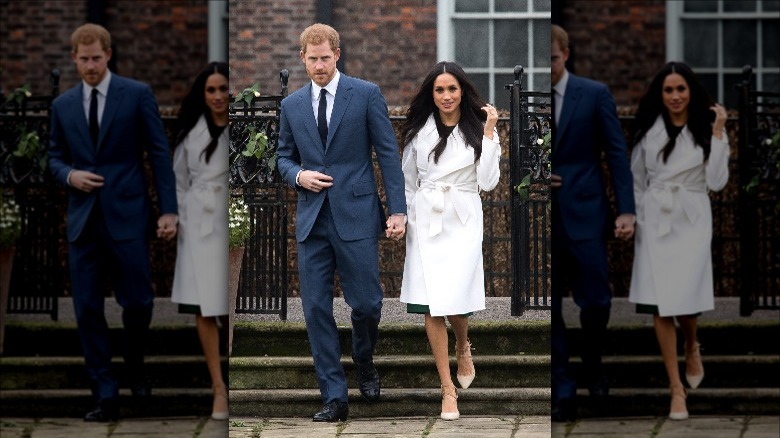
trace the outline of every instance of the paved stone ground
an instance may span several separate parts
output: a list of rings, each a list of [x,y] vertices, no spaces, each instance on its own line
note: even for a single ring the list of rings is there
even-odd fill
[[[133,437],[148,438],[226,438],[228,434],[228,421],[214,421],[207,417],[181,417],[161,418],[146,418],[124,419],[116,423],[89,423],[77,418],[4,418],[0,419],[0,437],[5,438],[63,438],[67,437],[90,438],[106,437],[129,438]]]
[[[780,414],[776,416],[693,416],[687,420],[681,421],[674,421],[664,417],[638,417],[590,419],[580,420],[575,423],[566,425],[557,423],[552,426],[552,438],[594,438],[598,437],[619,438],[637,438],[642,437],[665,438],[775,438],[780,437]]]

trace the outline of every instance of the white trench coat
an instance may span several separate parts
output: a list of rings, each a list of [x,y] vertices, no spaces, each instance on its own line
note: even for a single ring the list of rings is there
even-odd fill
[[[725,187],[728,180],[728,166],[729,148],[725,129],[720,140],[712,135],[710,158],[705,162],[702,148],[694,145],[694,138],[686,126],[678,136],[675,148],[664,164],[659,153],[669,139],[662,119],[660,116],[632,152],[631,160],[637,215],[634,259],[629,298],[630,302],[659,306],[659,316],[688,315],[714,309],[711,253],[712,215],[708,190],[718,191]]]
[[[500,147],[497,132],[492,140],[483,136],[481,158],[475,164],[473,148],[467,147],[463,135],[457,126],[449,137],[447,145],[436,165],[429,154],[438,142],[439,137],[432,114],[424,126],[404,149],[402,160],[408,216],[405,262],[400,301],[406,303],[428,305],[432,316],[458,315],[485,309],[485,297],[482,247],[483,235],[483,213],[479,190],[493,190],[499,179]]]
[[[228,255],[228,127],[224,130],[218,141],[218,145],[207,164],[201,152],[211,140],[206,119],[202,116],[174,153],[174,166],[179,214],[177,241],[177,255],[171,301],[178,303],[199,305],[203,316],[228,315],[228,269],[227,265]]]

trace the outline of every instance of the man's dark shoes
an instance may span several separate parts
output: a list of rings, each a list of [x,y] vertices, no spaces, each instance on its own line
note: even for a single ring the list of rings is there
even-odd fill
[[[576,404],[575,400],[560,400],[557,405],[553,407],[551,417],[551,422],[563,423],[574,422],[576,419]]]
[[[362,397],[369,402],[374,402],[378,400],[380,396],[380,380],[379,375],[372,361],[362,364],[355,361],[358,375],[357,374],[358,387]]]
[[[87,413],[84,418],[84,421],[91,422],[116,422],[119,418],[119,408],[117,400],[102,400],[94,410]]]
[[[348,414],[348,404],[344,402],[334,401],[325,404],[313,417],[313,422],[327,422],[346,421]]]

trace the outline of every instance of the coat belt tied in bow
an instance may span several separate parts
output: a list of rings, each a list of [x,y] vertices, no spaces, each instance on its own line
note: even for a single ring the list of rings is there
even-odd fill
[[[478,193],[478,188],[476,183],[447,183],[438,181],[422,180],[418,180],[418,187],[430,201],[432,206],[431,211],[429,233],[429,237],[433,237],[441,233],[443,226],[443,215],[445,199],[445,194],[449,192],[451,201],[458,217],[464,225],[469,217],[469,202],[461,192]]]
[[[190,189],[197,202],[201,204],[203,213],[201,217],[200,230],[200,237],[206,236],[212,232],[214,227],[214,213],[216,209],[216,193],[221,191],[223,185],[204,182],[195,182]]]
[[[678,183],[655,181],[651,181],[648,189],[659,203],[660,207],[658,237],[665,236],[671,232],[672,218],[672,213],[675,201],[680,202],[688,220],[694,224],[700,213],[699,203],[692,197],[692,193],[706,193],[706,187],[702,184],[691,184],[687,185]]]

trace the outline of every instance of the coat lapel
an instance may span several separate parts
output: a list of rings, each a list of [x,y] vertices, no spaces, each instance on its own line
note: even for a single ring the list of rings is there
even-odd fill
[[[70,101],[68,106],[74,108],[73,114],[78,131],[82,138],[85,145],[92,145],[92,140],[89,131],[88,122],[84,111],[83,96],[83,82],[79,82],[76,89],[74,90],[75,92],[70,95]]]
[[[123,94],[123,87],[121,80],[117,75],[113,75],[109,84],[109,88],[102,118],[100,125],[100,130],[98,144],[97,148],[99,149],[112,122],[120,105]]]
[[[295,103],[302,116],[304,126],[310,137],[315,149],[319,150],[324,155],[324,149],[320,147],[321,141],[317,127],[315,118],[312,107],[311,95],[312,89],[311,82],[305,87],[305,92],[298,94],[298,101]]]
[[[342,75],[340,79],[335,98],[333,109],[331,115],[330,122],[328,126],[328,133],[325,150],[327,150],[336,131],[344,115],[352,97],[352,87],[348,77]]]
[[[559,123],[556,127],[558,131],[555,135],[556,139],[555,143],[557,147],[559,141],[564,135],[572,116],[575,112],[576,108],[581,96],[582,89],[577,77],[570,74],[564,97],[564,102],[561,113]]]

